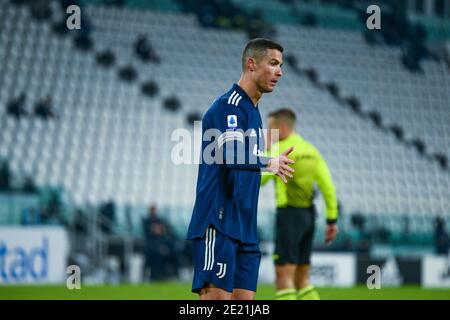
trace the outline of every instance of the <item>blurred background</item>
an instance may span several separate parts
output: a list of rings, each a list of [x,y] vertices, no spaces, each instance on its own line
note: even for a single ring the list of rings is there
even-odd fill
[[[368,265],[380,265],[384,284],[393,286],[450,287],[449,233],[450,211],[450,0],[361,1],[343,0],[159,0],[49,1],[0,0],[0,284],[65,283],[67,265],[80,265],[83,284],[144,283],[169,280],[189,284],[192,276],[191,246],[184,239],[193,207],[198,165],[175,165],[171,159],[173,130],[183,128],[193,133],[194,126],[214,99],[240,78],[241,54],[246,42],[253,37],[270,37],[284,46],[284,76],[274,92],[263,96],[259,106],[263,117],[279,107],[292,107],[298,115],[297,131],[318,147],[329,165],[336,186],[340,209],[340,233],[333,246],[324,247],[325,208],[319,192],[316,199],[318,211],[312,279],[319,286],[353,286],[366,283]],[[273,280],[272,260],[275,202],[273,186],[261,188],[258,224],[263,254],[259,281],[270,284]],[[381,8],[381,29],[367,29],[367,6],[375,4]],[[70,30],[66,25],[75,11],[66,10],[71,4],[80,7],[80,29]]]

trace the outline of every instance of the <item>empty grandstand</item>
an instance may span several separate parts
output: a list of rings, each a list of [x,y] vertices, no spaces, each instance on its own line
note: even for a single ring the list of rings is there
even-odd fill
[[[23,222],[24,209],[52,208],[55,203],[62,216],[57,222],[72,230],[77,211],[87,213],[87,227],[92,247],[81,249],[104,257],[110,251],[130,254],[142,250],[142,220],[150,204],[155,203],[164,217],[173,225],[178,238],[183,240],[195,197],[197,165],[174,165],[171,160],[171,151],[176,142],[171,140],[173,130],[184,128],[193,134],[192,114],[202,115],[215,97],[229,88],[239,77],[241,51],[248,38],[248,29],[234,20],[229,23],[217,18],[215,27],[205,27],[205,17],[189,11],[188,1],[128,1],[122,6],[110,5],[105,1],[81,1],[82,30],[57,32],[68,15],[59,1],[49,1],[49,16],[38,20],[32,5],[0,0],[0,157],[9,167],[11,178],[0,195],[0,224],[17,225]],[[355,224],[353,217],[363,217],[371,244],[402,245],[420,249],[419,253],[432,252],[435,217],[442,217],[450,222],[450,68],[442,58],[422,60],[420,72],[411,72],[402,62],[402,47],[368,43],[363,35],[358,12],[342,7],[271,0],[261,13],[261,19],[271,28],[263,28],[284,46],[286,55],[283,77],[276,92],[264,97],[259,107],[263,116],[280,107],[294,107],[299,117],[297,131],[317,146],[329,164],[335,182],[342,215],[342,231],[333,250],[356,249],[363,236]],[[262,239],[272,239],[274,201],[272,188],[261,189],[259,221]],[[94,224],[101,218],[101,206],[112,200],[116,210],[111,234],[99,236]],[[145,37],[157,59],[143,60],[136,55],[135,45],[140,36]],[[38,101],[49,95],[53,116],[39,117],[34,109]],[[236,1],[229,3],[241,9],[244,17],[258,8],[258,1]],[[21,96],[24,114],[14,115],[7,107]],[[37,189],[26,192],[22,191],[25,179],[31,179]],[[141,87],[150,81],[155,85],[152,95],[146,95]],[[108,52],[110,64],[100,65],[98,56]],[[358,101],[359,108],[352,108],[347,101],[352,97]],[[87,40],[92,45],[84,50],[78,39]],[[324,211],[322,199],[316,200],[320,212]],[[316,238],[319,249],[322,237],[320,228]],[[317,78],[310,78],[305,70],[313,70]],[[331,93],[326,84],[333,82],[335,89]],[[167,99],[172,99],[172,108],[167,106]]]

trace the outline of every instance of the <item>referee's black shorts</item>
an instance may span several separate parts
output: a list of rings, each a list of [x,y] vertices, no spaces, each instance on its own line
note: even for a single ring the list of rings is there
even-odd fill
[[[275,244],[274,261],[276,265],[289,263],[296,264],[310,264],[315,227],[316,210],[314,206],[307,208],[297,208],[293,207],[277,208],[275,236]]]

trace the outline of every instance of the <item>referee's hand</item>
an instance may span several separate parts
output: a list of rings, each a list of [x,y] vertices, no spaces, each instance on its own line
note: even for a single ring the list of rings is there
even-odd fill
[[[328,224],[326,228],[325,235],[325,243],[326,245],[330,245],[334,240],[335,239],[338,232],[338,227],[336,223],[332,223],[334,224]]]
[[[274,173],[280,177],[284,183],[287,183],[287,178],[285,177],[289,177],[292,178],[295,171],[293,168],[289,167],[289,164],[293,164],[295,162],[287,157],[294,150],[293,146],[290,147],[290,148],[283,152],[280,156],[270,159],[270,160],[267,167],[269,171],[273,172]]]

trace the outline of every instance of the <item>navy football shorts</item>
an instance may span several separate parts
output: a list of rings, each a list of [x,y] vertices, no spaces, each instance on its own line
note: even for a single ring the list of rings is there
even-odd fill
[[[261,254],[258,244],[246,244],[226,236],[212,226],[207,228],[204,237],[193,240],[194,262],[194,271],[192,291],[197,293],[207,284],[211,284],[226,291],[231,292],[235,289],[244,289],[256,292],[257,283]]]

